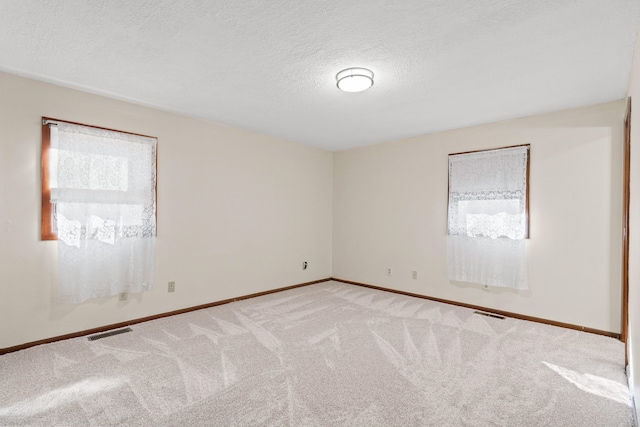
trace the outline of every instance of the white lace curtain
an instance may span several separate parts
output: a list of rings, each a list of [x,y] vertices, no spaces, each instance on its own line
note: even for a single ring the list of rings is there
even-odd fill
[[[60,122],[51,126],[50,172],[51,202],[55,204],[54,222],[57,229],[60,297],[64,302],[77,303],[91,298],[110,296],[123,292],[140,292],[153,289],[155,272],[155,240],[156,230],[155,211],[156,159],[157,139]]]
[[[527,199],[527,184],[528,146],[517,147],[453,155],[449,155],[448,256],[448,276],[451,280],[522,289],[528,288],[525,240],[528,236]]]

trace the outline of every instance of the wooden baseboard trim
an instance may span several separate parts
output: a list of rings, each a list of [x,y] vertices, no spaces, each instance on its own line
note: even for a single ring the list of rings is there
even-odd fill
[[[127,321],[49,338],[0,349],[0,355],[23,350],[35,346],[78,337],[99,333],[161,318],[226,304],[233,302],[288,290],[333,280],[338,282],[419,298],[447,304],[454,305],[513,318],[530,321],[577,330],[610,337],[620,339],[620,334],[541,318],[493,309],[424,295],[387,288],[339,278],[327,278],[284,287],[204,304]]]
[[[319,283],[330,281],[331,278],[317,280],[298,284],[275,289],[223,300],[186,308],[177,310],[118,323],[76,332],[14,346],[0,349],[0,355],[23,350],[34,346],[51,343],[58,341],[90,335],[124,327],[161,318],[185,313],[193,311],[212,307],[246,299],[253,298],[270,294]]]
[[[392,289],[338,278],[332,278],[331,280],[378,290],[409,296],[463,307],[503,316],[513,318],[541,323],[601,335],[617,339],[620,339],[620,334],[567,323],[559,322],[551,320],[515,313],[458,302],[419,294]]]

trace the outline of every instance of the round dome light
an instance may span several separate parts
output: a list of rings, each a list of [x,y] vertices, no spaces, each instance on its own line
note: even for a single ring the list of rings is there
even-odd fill
[[[340,72],[336,75],[337,83],[337,87],[341,90],[347,92],[360,92],[370,88],[373,84],[374,73],[368,69],[362,68],[349,68]]]

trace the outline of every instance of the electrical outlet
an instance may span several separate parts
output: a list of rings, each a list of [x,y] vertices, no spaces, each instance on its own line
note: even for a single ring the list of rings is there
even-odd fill
[[[415,271],[412,271],[412,279],[417,279],[417,271],[413,270]]]
[[[307,261],[303,261],[302,265],[302,269],[305,270],[306,270],[308,266],[308,262]]]
[[[387,276],[392,276],[392,269],[393,268],[389,267],[387,269]]]
[[[168,292],[175,292],[175,281],[170,281],[172,282],[168,282]]]
[[[128,298],[128,293],[124,292],[123,292],[119,294],[119,300],[122,301],[126,301]]]

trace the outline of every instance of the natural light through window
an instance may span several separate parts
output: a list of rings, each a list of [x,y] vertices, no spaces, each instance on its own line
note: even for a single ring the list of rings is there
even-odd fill
[[[586,392],[631,406],[630,396],[628,387],[624,384],[594,375],[588,374],[581,374],[572,370],[565,368],[546,362],[541,362],[580,389]]]
[[[528,282],[526,260],[526,240],[529,234],[529,182],[529,145],[451,154],[449,154],[448,240],[448,276],[450,280],[519,289],[528,289]]]
[[[506,237],[513,239],[523,239],[525,236],[525,230],[526,218],[520,208],[521,203],[519,199],[507,199],[505,200],[476,200],[462,201],[458,202],[458,220],[465,224],[460,224],[461,229],[466,229],[466,235],[469,237],[476,237],[481,236],[493,238]]]
[[[94,298],[114,296],[124,292],[142,292],[152,290],[155,282],[156,188],[156,166],[157,138],[52,119],[43,118],[42,162],[42,239],[58,241],[58,295],[61,302],[78,303]]]
[[[9,406],[4,407],[0,407],[0,416],[5,417],[27,417],[43,413],[64,405],[76,403],[84,399],[94,399],[96,395],[107,392],[123,386],[128,380],[124,377],[116,377],[114,378],[89,378],[71,385],[53,390],[32,398],[26,399]]]

